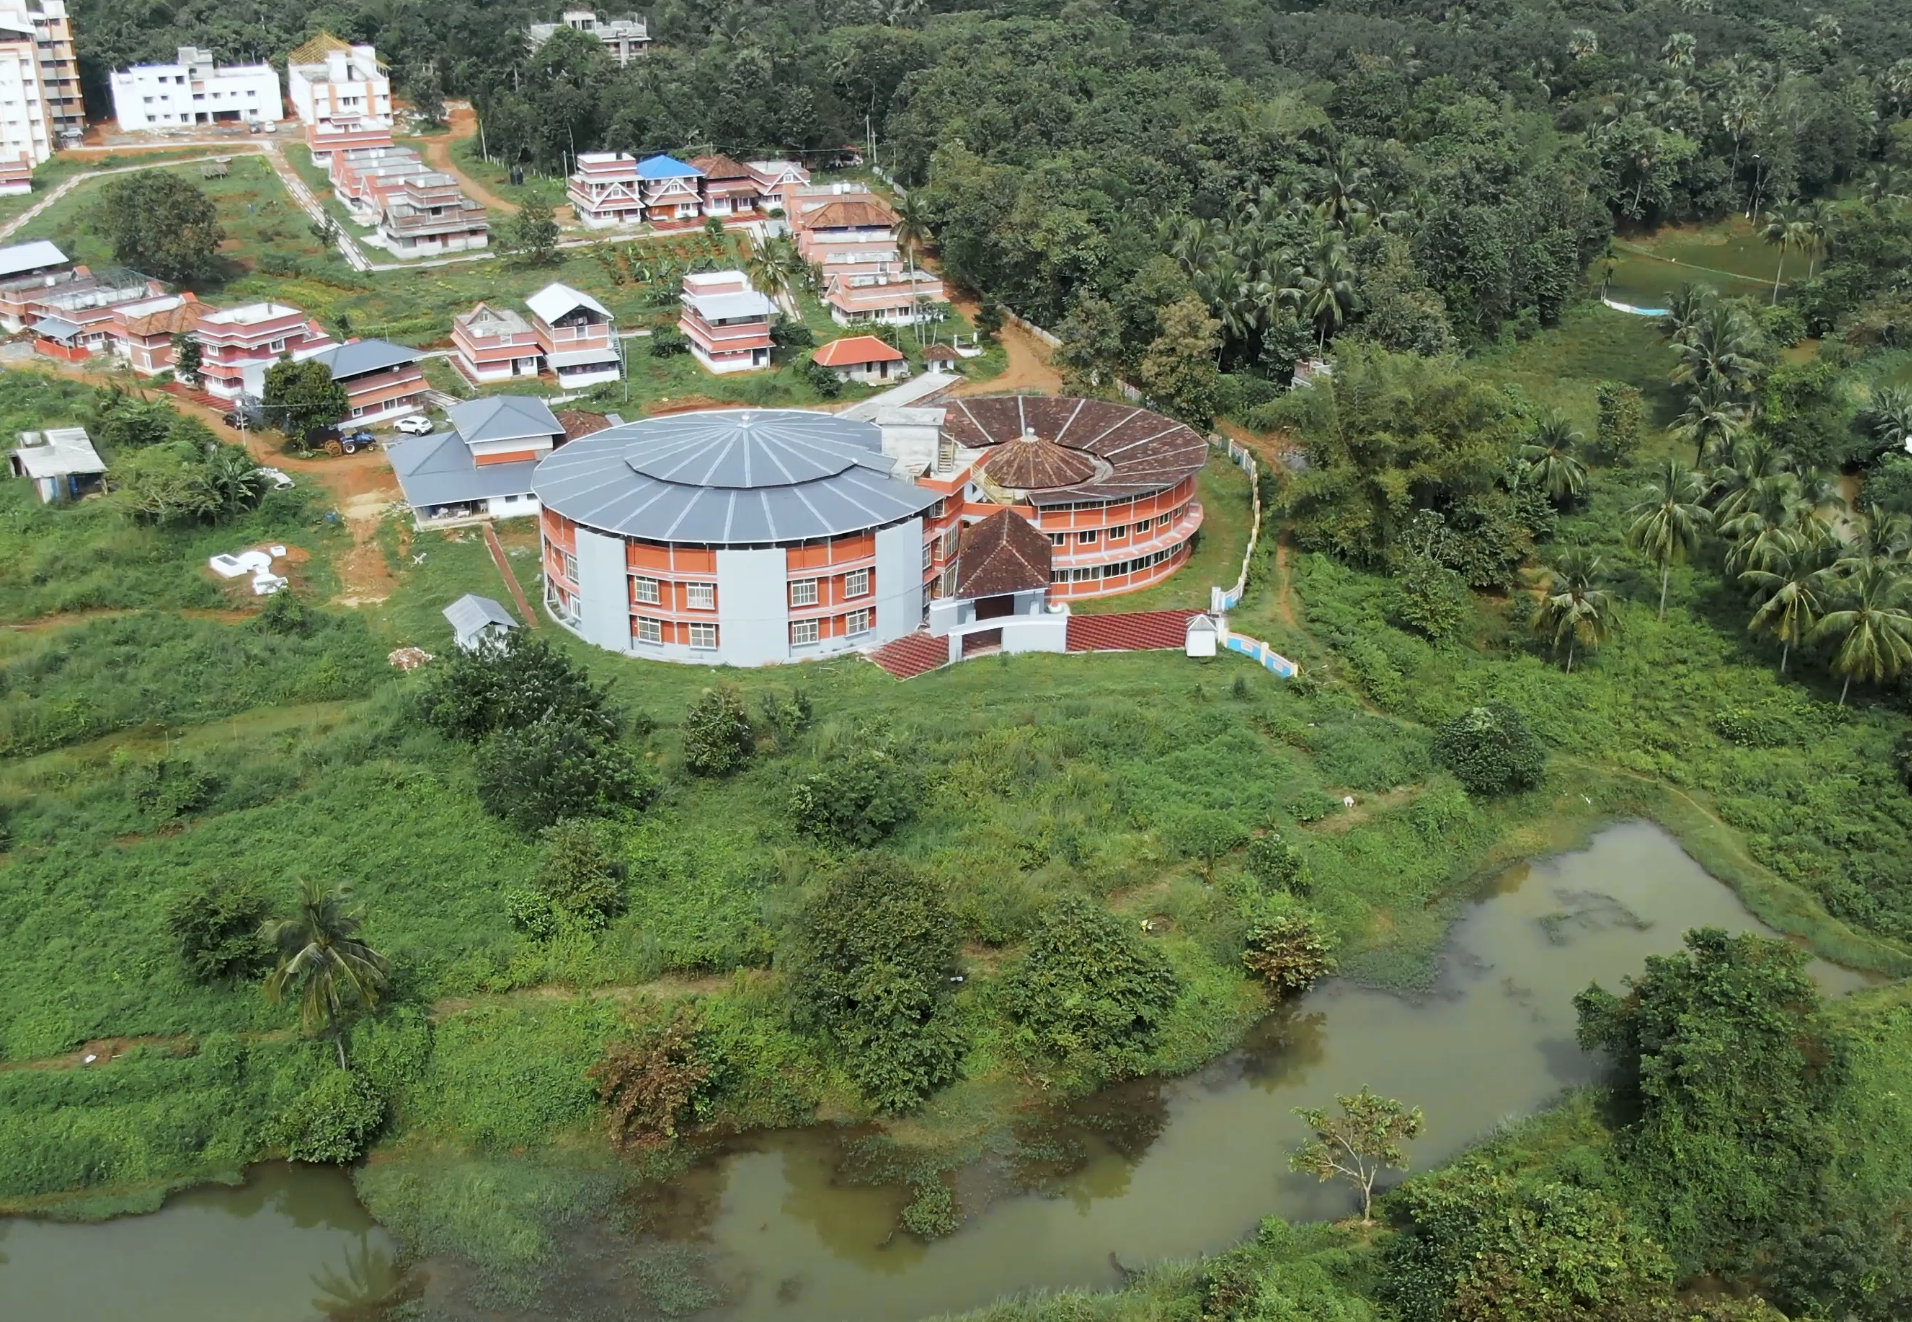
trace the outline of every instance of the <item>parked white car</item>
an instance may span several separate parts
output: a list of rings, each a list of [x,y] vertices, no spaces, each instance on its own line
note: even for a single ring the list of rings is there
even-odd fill
[[[436,426],[427,418],[421,415],[410,415],[400,419],[393,424],[395,430],[408,435],[426,435],[436,430]]]

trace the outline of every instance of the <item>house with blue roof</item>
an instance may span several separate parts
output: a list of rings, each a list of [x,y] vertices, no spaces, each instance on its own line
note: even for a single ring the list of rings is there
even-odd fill
[[[639,162],[636,168],[641,189],[645,220],[655,226],[686,222],[700,223],[703,209],[701,183],[704,173],[694,165],[660,153]]]

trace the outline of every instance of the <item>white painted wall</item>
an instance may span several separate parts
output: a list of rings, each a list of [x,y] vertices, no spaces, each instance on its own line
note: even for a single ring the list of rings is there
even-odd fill
[[[717,594],[720,624],[719,659],[723,665],[755,666],[787,660],[790,655],[788,624],[786,551],[779,548],[752,550],[718,550],[716,558]]]
[[[139,65],[110,75],[116,120],[124,131],[218,122],[212,116],[236,114],[238,122],[277,122],[283,111],[278,73],[267,65],[214,68],[209,65]]]
[[[920,627],[923,617],[923,524],[919,517],[878,531],[875,537],[875,561],[877,596],[874,634],[865,641],[872,646],[914,633]]]
[[[631,649],[629,594],[625,549],[622,539],[597,533],[580,526],[576,533],[576,556],[580,605],[579,633],[590,643],[615,651],[628,653]]]

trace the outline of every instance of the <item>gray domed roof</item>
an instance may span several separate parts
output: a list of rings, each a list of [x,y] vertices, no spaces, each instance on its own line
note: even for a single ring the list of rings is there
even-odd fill
[[[584,525],[607,532],[652,541],[725,546],[794,542],[850,533],[912,517],[936,502],[938,495],[894,475],[894,462],[882,453],[880,428],[830,414],[788,409],[726,409],[659,417],[611,427],[564,445],[542,460],[533,474],[532,487],[544,507]]]

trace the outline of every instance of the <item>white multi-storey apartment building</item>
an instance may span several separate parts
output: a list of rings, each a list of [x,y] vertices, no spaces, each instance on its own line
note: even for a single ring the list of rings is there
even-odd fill
[[[20,15],[0,13],[0,194],[16,194],[31,191],[31,171],[51,156],[50,122],[44,102],[33,26]]]
[[[621,18],[600,19],[593,10],[565,10],[559,23],[532,23],[527,30],[527,45],[534,53],[559,30],[565,27],[596,37],[620,67],[628,65],[632,59],[644,53],[651,44],[646,21],[634,14]]]
[[[390,78],[381,70],[375,48],[370,44],[352,45],[324,33],[301,46],[288,57],[287,72],[288,93],[297,117],[308,126],[326,122],[355,121],[362,125],[391,126],[393,122]]]
[[[279,121],[283,109],[279,77],[269,65],[215,66],[212,51],[192,47],[180,47],[175,64],[137,66],[111,74],[111,88],[117,120],[124,131],[223,123]]]
[[[21,23],[31,27],[35,41],[40,95],[53,147],[76,144],[85,132],[85,117],[74,45],[64,0],[42,0],[39,10],[29,8],[25,0],[0,0],[0,16],[13,20],[7,30],[19,32]]]

